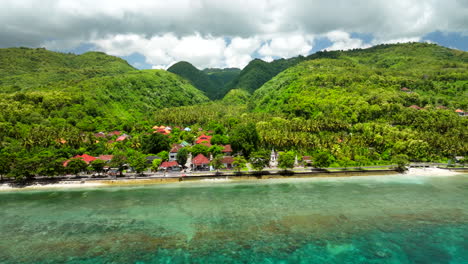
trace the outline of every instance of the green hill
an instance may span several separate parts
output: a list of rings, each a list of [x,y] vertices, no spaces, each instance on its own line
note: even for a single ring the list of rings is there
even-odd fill
[[[286,69],[295,65],[300,62],[305,60],[305,58],[301,56],[289,59],[283,59],[275,60],[269,63],[259,59],[256,59],[250,62],[230,84],[228,84],[227,91],[234,89],[240,89],[253,93],[257,89],[276,75]]]
[[[33,89],[37,87],[53,84],[57,86],[58,82],[65,86],[71,84],[94,77],[114,75],[136,70],[125,61],[125,60],[99,52],[89,52],[79,55],[54,52],[46,50],[42,48],[35,49],[25,48],[10,48],[6,49],[0,49],[0,91],[16,91]]]
[[[188,62],[182,61],[173,65],[166,70],[173,73],[174,73],[188,80],[198,89],[203,92],[208,97],[211,99],[215,99],[219,98],[219,94],[222,88],[215,82],[205,73],[199,70]]]
[[[160,108],[197,104],[208,101],[207,97],[185,80],[169,72],[158,70],[137,71],[124,60],[98,52],[89,52],[81,55],[67,54],[49,51],[44,49],[10,48],[0,50],[0,93],[3,93],[0,102],[0,121],[15,127],[19,123],[26,126],[40,124],[53,127],[57,124],[68,126],[74,126],[85,131],[93,131],[117,128],[143,120],[151,116],[154,111]]]
[[[370,49],[341,52],[325,52],[315,55],[315,59],[304,62],[281,73],[266,83],[252,95],[249,107],[256,112],[266,112],[284,118],[258,124],[258,128],[266,143],[279,146],[314,148],[331,151],[335,157],[355,159],[357,155],[368,158],[372,155],[404,154],[409,156],[411,160],[434,160],[436,156],[466,155],[468,151],[468,119],[459,116],[453,111],[458,108],[468,109],[468,53],[431,44],[414,43],[410,44],[382,45]]]
[[[271,80],[255,92],[252,98],[252,104],[256,110],[274,112],[281,112],[298,116],[313,117],[321,112],[329,114],[336,108],[335,114],[341,118],[345,118],[342,107],[349,104],[349,100],[371,97],[377,103],[382,104],[395,99],[405,106],[416,104],[422,107],[431,107],[442,106],[456,108],[466,108],[468,104],[467,88],[468,74],[468,53],[450,49],[431,44],[417,43],[410,44],[383,45],[363,50],[324,52],[308,57],[310,60],[288,69]],[[317,101],[326,100],[321,107],[316,107]],[[404,93],[400,89],[405,87],[409,89],[409,93]]]
[[[202,71],[208,75],[208,76],[216,85],[220,89],[217,95],[217,99],[219,99],[223,97],[228,91],[229,87],[228,86],[230,83],[232,81],[240,74],[241,70],[237,68],[226,68],[222,69],[212,68],[207,68],[209,69],[205,69]]]

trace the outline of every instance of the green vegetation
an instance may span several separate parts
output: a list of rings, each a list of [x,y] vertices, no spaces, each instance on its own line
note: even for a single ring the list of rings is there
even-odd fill
[[[240,170],[248,160],[256,171],[260,171],[269,164],[271,150],[285,152],[278,160],[281,168],[290,168],[291,155],[310,156],[315,167],[344,167],[395,164],[401,168],[414,161],[453,161],[455,156],[468,156],[468,118],[457,115],[454,109],[468,109],[468,53],[431,44],[413,43],[408,44],[382,45],[363,50],[320,52],[306,58],[300,57],[268,63],[255,60],[236,77],[238,70],[232,69],[198,71],[207,76],[216,75],[220,83],[237,83],[223,100],[211,102],[202,92],[177,75],[165,71],[151,70],[136,71],[120,59],[100,53],[77,55],[56,53],[40,49],[0,49],[0,170],[0,175],[24,180],[36,176],[54,176],[64,174],[63,162],[79,154],[100,155],[115,155],[108,165],[122,172],[129,164],[140,173],[150,164],[143,162],[146,155],[157,155],[166,161],[171,146],[185,141],[191,144],[202,134],[210,134],[212,147],[197,145],[180,149],[178,161],[183,166],[190,151],[194,157],[200,153],[216,157],[224,155],[220,146],[230,144],[236,157],[234,167]],[[73,160],[67,167],[68,172],[76,174],[91,166],[95,172],[100,173],[102,164],[88,164]],[[153,126],[172,126],[171,132],[157,133]],[[153,162],[153,169],[157,168],[158,160]]]
[[[303,61],[307,58],[300,56],[295,58],[287,59],[283,59],[275,60],[269,63],[258,59],[251,61],[229,85],[227,90],[238,89],[244,90],[250,93],[252,93],[259,88],[265,83],[271,79],[279,73],[288,68],[296,65],[302,61]]]
[[[198,89],[203,92],[211,99],[219,99],[223,97],[226,93],[226,85],[235,77],[239,74],[240,70],[238,69],[206,69],[201,71],[188,62],[181,61],[175,64],[168,68],[167,71],[174,73],[188,80]]]
[[[284,152],[279,154],[278,161],[278,167],[283,169],[285,170],[289,168],[293,169],[295,161],[295,156],[294,152],[290,151],[287,152]]]

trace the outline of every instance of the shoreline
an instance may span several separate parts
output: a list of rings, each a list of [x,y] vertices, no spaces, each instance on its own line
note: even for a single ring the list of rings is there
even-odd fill
[[[256,181],[281,179],[334,178],[367,177],[391,176],[406,177],[441,177],[461,175],[466,173],[466,171],[454,171],[438,168],[411,168],[403,174],[393,170],[367,171],[344,171],[326,172],[304,173],[295,173],[291,175],[272,174],[256,175],[209,175],[178,177],[139,178],[113,179],[92,179],[70,180],[64,180],[53,182],[35,182],[29,185],[21,186],[17,186],[6,183],[0,185],[0,192],[7,191],[18,191],[56,189],[74,189],[96,187],[138,186],[145,185],[168,184],[185,182],[189,183],[204,182],[248,181]]]

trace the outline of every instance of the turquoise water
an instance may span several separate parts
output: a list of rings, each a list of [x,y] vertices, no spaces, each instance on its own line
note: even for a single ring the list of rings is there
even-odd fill
[[[134,187],[0,192],[0,263],[468,263],[468,175],[447,177],[419,177],[393,176],[311,179],[268,180],[247,182],[221,182],[187,183]]]

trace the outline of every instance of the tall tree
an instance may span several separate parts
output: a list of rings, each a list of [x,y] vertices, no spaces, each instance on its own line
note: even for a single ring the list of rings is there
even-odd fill
[[[147,162],[146,157],[145,155],[139,152],[136,152],[130,157],[129,162],[130,166],[139,174],[141,174],[148,166]]]
[[[88,165],[83,159],[79,158],[74,158],[69,161],[66,167],[66,171],[76,175],[77,177],[79,173],[84,171],[87,169]]]
[[[143,140],[142,144],[144,153],[149,154],[154,154],[159,153],[159,152],[168,150],[170,146],[170,142],[167,136],[157,133],[153,133],[150,135],[148,135],[143,138]]]
[[[278,161],[278,167],[283,169],[285,170],[289,168],[293,168],[294,166],[295,160],[295,156],[294,152],[290,151],[286,152],[284,152],[279,154]]]
[[[119,176],[122,177],[123,175],[123,171],[127,166],[127,158],[126,154],[122,152],[117,152],[119,153],[115,153],[111,161],[110,165],[117,168],[119,172]]]

